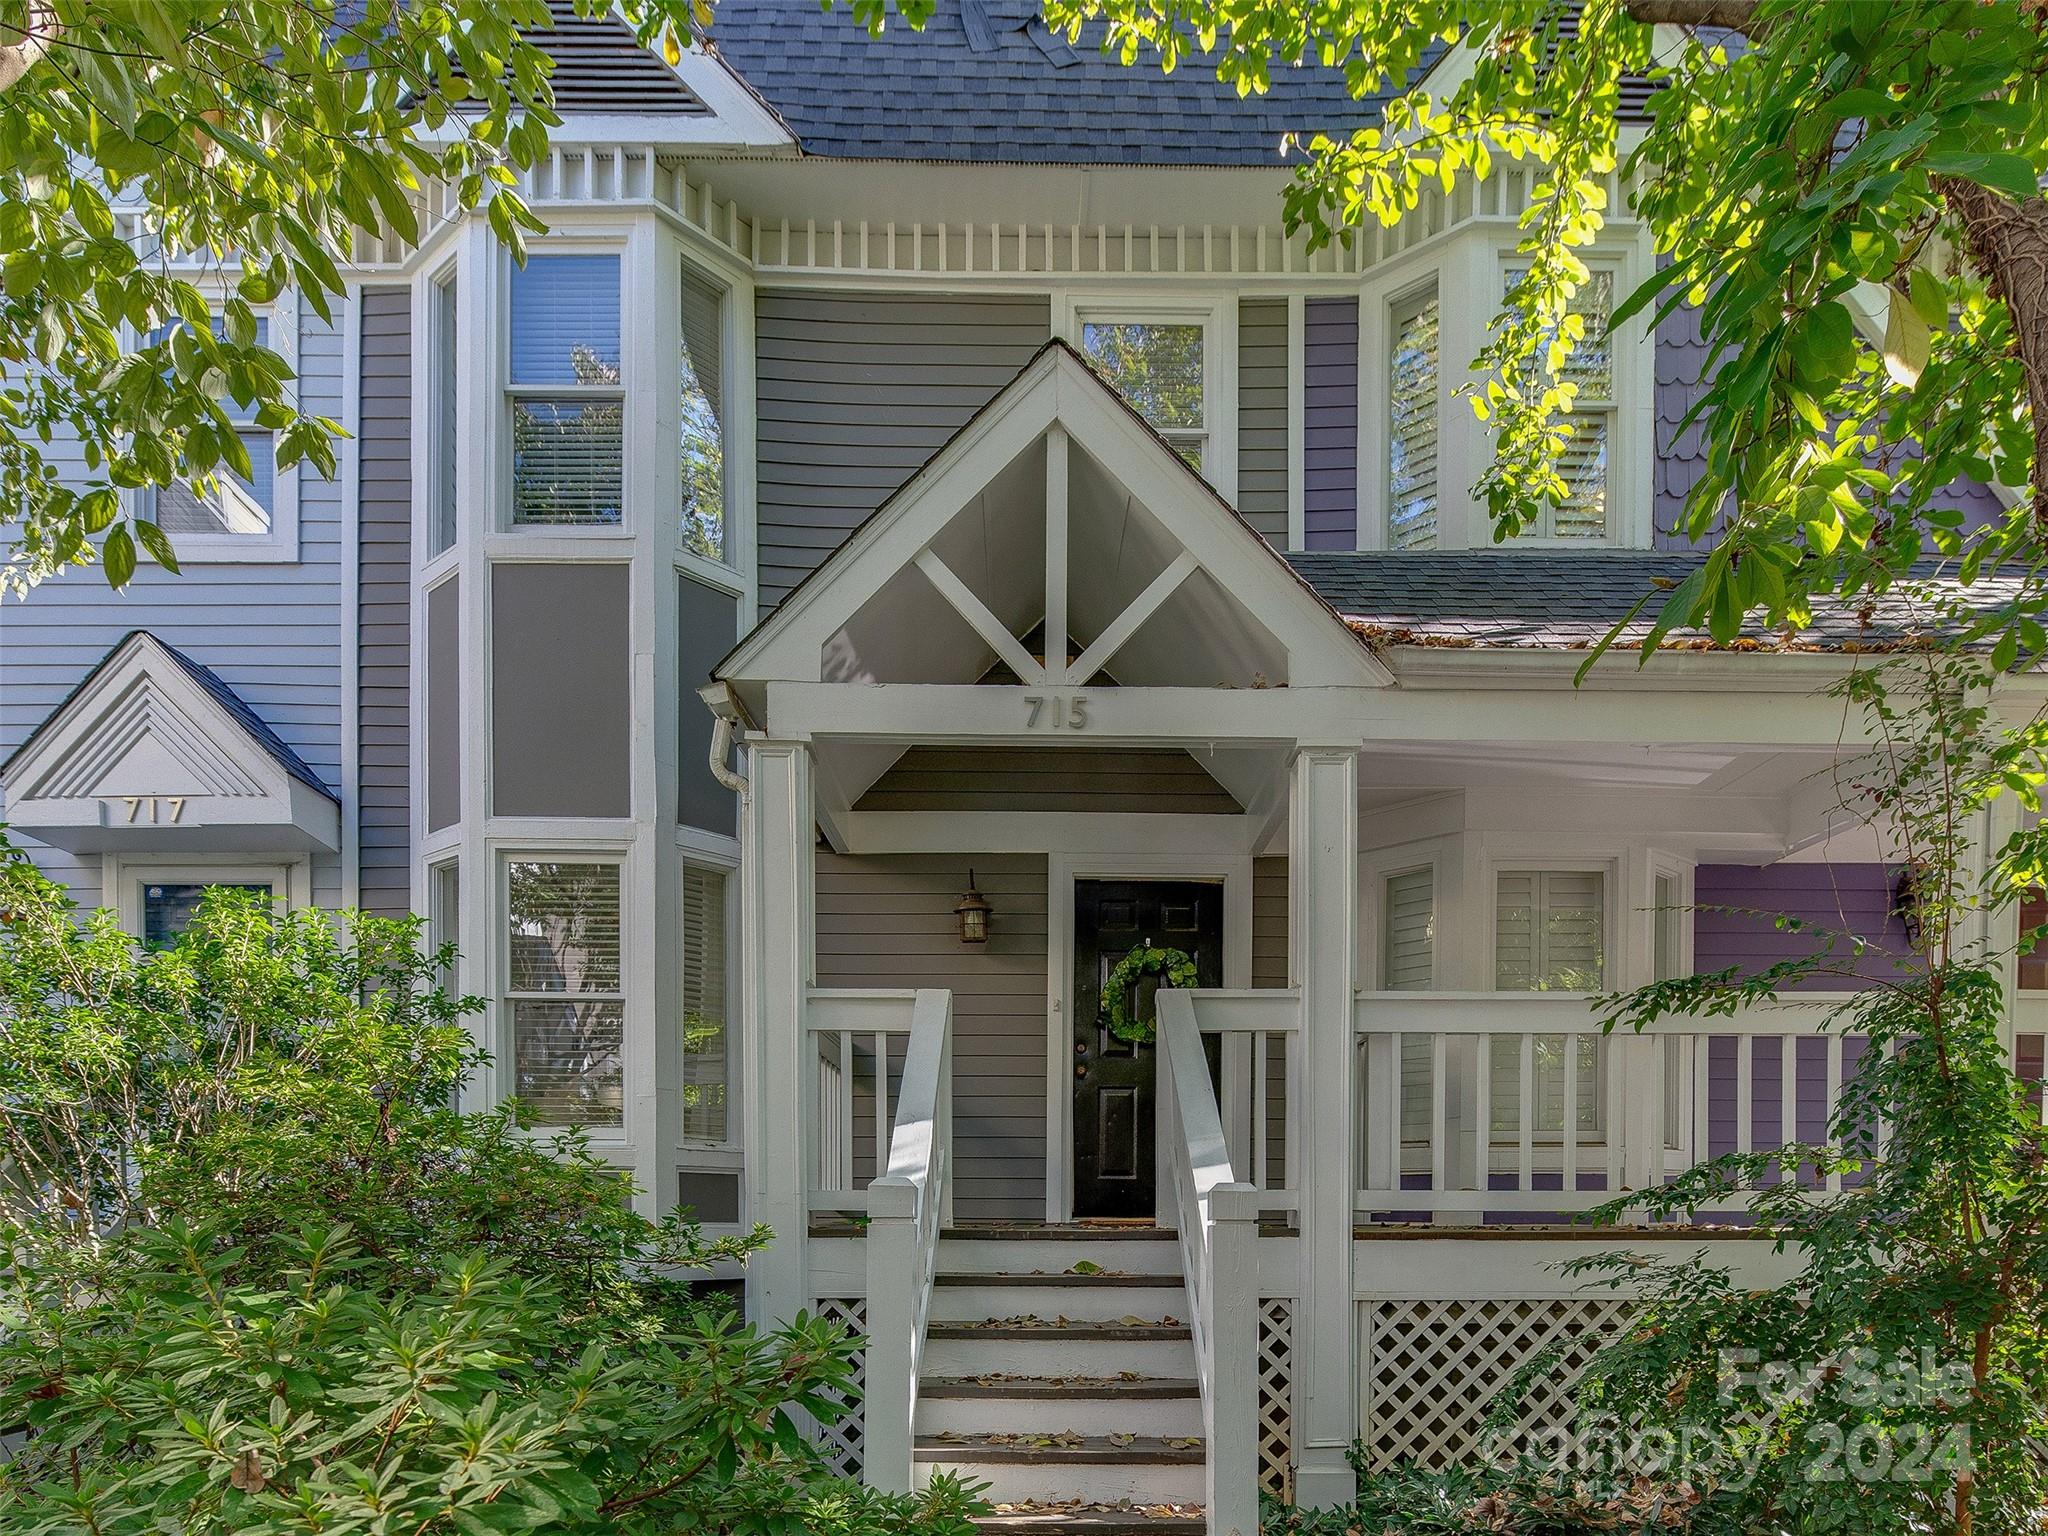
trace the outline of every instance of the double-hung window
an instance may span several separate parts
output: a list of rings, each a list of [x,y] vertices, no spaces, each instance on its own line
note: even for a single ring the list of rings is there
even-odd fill
[[[1441,309],[1434,284],[1396,300],[1389,315],[1391,347],[1388,384],[1387,547],[1398,550],[1425,550],[1437,548],[1441,359]]]
[[[723,383],[723,344],[724,292],[685,265],[681,275],[680,443],[681,537],[684,549],[711,561],[727,562],[731,557],[727,536],[726,407]]]
[[[727,875],[724,871],[686,864],[683,871],[682,1016],[683,1045],[682,1122],[684,1139],[693,1143],[723,1144],[730,1139],[729,1113]]]
[[[543,1125],[615,1128],[623,1126],[623,987],[620,865],[609,862],[548,862],[519,860],[507,863],[506,981],[503,996],[515,1067],[514,1091]]]
[[[1206,470],[1210,457],[1209,391],[1214,385],[1207,377],[1208,321],[1201,315],[1118,313],[1114,311],[1084,311],[1077,317],[1080,348],[1133,408],[1196,470]]]
[[[1570,433],[1557,467],[1567,491],[1558,506],[1545,504],[1530,536],[1562,540],[1605,540],[1609,535],[1611,457],[1616,437],[1615,356],[1609,333],[1609,319],[1614,305],[1614,270],[1595,268],[1577,292],[1571,310],[1584,327],[1560,378],[1576,387],[1576,395],[1563,420]],[[1505,272],[1504,289],[1511,292],[1528,269],[1511,267]]]
[[[278,508],[278,475],[273,431],[257,423],[255,404],[241,405],[223,388],[220,401],[250,462],[246,476],[223,461],[217,468],[211,485],[202,492],[182,483],[162,487],[155,495],[152,519],[176,541],[194,538],[248,539],[267,538],[273,531]],[[272,344],[269,317],[257,317],[255,346],[267,348]],[[167,339],[169,331],[157,333],[156,340]],[[213,328],[219,334],[223,323],[217,319]]]
[[[452,270],[427,285],[429,369],[433,397],[428,408],[430,488],[426,554],[431,558],[454,546],[457,530],[457,465],[460,441],[458,424],[457,379],[460,368],[457,277]]]
[[[600,526],[620,524],[623,514],[624,396],[621,368],[620,258],[615,254],[536,254],[514,271],[511,284],[508,386],[512,444],[512,523],[522,526]]]

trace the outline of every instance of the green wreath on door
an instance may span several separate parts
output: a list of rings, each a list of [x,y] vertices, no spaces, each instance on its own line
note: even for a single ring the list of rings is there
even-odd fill
[[[1145,946],[1132,950],[1117,963],[1103,983],[1098,1007],[1112,1035],[1130,1044],[1145,1045],[1156,1041],[1156,1023],[1138,1020],[1131,1011],[1131,988],[1138,977],[1159,976],[1161,986],[1184,989],[1199,985],[1195,959],[1179,949]]]

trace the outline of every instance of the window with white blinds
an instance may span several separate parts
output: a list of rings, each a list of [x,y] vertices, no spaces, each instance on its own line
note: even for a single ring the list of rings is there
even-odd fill
[[[1498,876],[1495,943],[1495,986],[1500,991],[1595,991],[1604,987],[1604,874],[1597,871],[1531,870],[1502,872]]]
[[[220,401],[250,462],[247,476],[223,463],[217,467],[213,484],[201,493],[182,483],[160,488],[154,495],[152,520],[174,538],[179,535],[261,536],[271,534],[276,510],[276,451],[273,431],[257,424],[255,403],[242,405],[223,391]],[[257,317],[255,345],[266,348],[271,346],[269,318]],[[169,329],[153,334],[152,343],[166,339]],[[223,321],[215,319],[214,332],[221,335]]]
[[[1433,869],[1426,867],[1390,875],[1384,883],[1382,987],[1387,990],[1428,989],[1433,983],[1434,908]]]
[[[509,385],[513,463],[512,521],[518,525],[610,525],[622,521],[624,399],[621,369],[620,262],[615,254],[535,255],[513,273],[510,300]]]
[[[727,560],[724,405],[722,382],[722,342],[723,292],[686,266],[681,273],[680,455],[682,536],[686,549],[717,562]]]
[[[457,376],[459,365],[457,317],[458,282],[452,273],[428,286],[428,338],[433,394],[429,418],[433,435],[430,460],[433,474],[428,531],[428,554],[436,556],[455,544],[457,521],[457,461],[460,439],[457,417]]]
[[[508,864],[506,1005],[515,1062],[515,1092],[546,1126],[620,1127],[623,1122],[623,997],[620,866],[614,863],[513,861]]]
[[[1560,506],[1545,505],[1530,534],[1557,539],[1605,539],[1608,534],[1610,455],[1616,417],[1614,353],[1609,335],[1609,319],[1614,305],[1614,272],[1595,268],[1575,297],[1571,310],[1583,323],[1583,334],[1564,370],[1563,379],[1576,386],[1578,393],[1564,422],[1571,432],[1557,467],[1568,491]],[[1526,268],[1509,268],[1503,286],[1510,291],[1526,273]]]
[[[728,1104],[728,949],[726,911],[726,872],[686,865],[683,872],[682,922],[683,1134],[690,1141],[722,1143],[729,1139]]]
[[[1400,550],[1427,550],[1437,546],[1440,353],[1440,305],[1434,288],[1397,301],[1390,316],[1392,343],[1389,374],[1388,547]]]

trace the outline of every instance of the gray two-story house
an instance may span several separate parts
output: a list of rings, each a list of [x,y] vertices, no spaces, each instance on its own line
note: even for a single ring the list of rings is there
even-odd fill
[[[1800,642],[1610,658],[1573,686],[1587,647],[1690,556],[1665,534],[1699,471],[1697,328],[1603,322],[1654,261],[1620,184],[1592,261],[1565,505],[1504,547],[1471,492],[1490,445],[1458,388],[1504,295],[1531,173],[1514,168],[1314,254],[1282,227],[1280,137],[1369,118],[1335,73],[1299,68],[1246,100],[1199,68],[1126,71],[1046,30],[1029,0],[944,0],[928,30],[873,38],[809,0],[722,0],[712,43],[671,67],[616,25],[570,20],[552,37],[562,129],[525,188],[549,226],[524,264],[430,196],[424,237],[360,249],[332,325],[284,297],[266,319],[308,406],[347,425],[337,477],[281,470],[252,422],[252,478],[161,503],[184,573],[145,567],[123,593],[76,572],[0,609],[0,776],[11,833],[78,893],[154,942],[174,937],[206,884],[261,886],[285,904],[421,913],[461,950],[458,989],[488,998],[478,1104],[515,1094],[628,1169],[649,1208],[776,1231],[744,1281],[757,1320],[820,1309],[865,1332],[865,1402],[832,1453],[882,1487],[955,1466],[1033,1516],[1249,1532],[1259,1486],[1313,1503],[1343,1497],[1354,1439],[1374,1464],[1472,1455],[1491,1398],[1534,1351],[1562,1340],[1580,1363],[1629,1305],[1559,1277],[1571,1214],[1715,1153],[1818,1132],[1859,1043],[1813,1029],[1831,1000],[1606,1039],[1589,995],[1780,953],[1784,935],[1734,909],[1790,910],[1897,945],[1895,874],[1878,837],[1837,806],[1828,769],[1860,741],[1826,683],[1914,622],[1902,603],[1821,615]],[[1786,1262],[1724,1225],[1656,1231],[1761,1276]],[[2039,1063],[2041,1015],[2020,1008],[2014,1047]],[[1528,1411],[1540,1427],[1568,1400],[1569,1370]]]

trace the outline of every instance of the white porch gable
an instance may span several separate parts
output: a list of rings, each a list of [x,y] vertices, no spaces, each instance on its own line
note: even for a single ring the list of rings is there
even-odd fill
[[[771,684],[960,685],[994,678],[1034,688],[1097,686],[1266,690],[1386,685],[1392,678],[1327,605],[1072,349],[1056,341],[1049,345],[729,656],[717,674],[739,689],[756,722],[775,732],[783,723],[766,718],[764,687]]]
[[[8,824],[36,839],[75,852],[118,850],[184,852],[336,850],[340,841],[339,804],[331,791],[218,677],[142,630],[127,635],[0,769]]]

